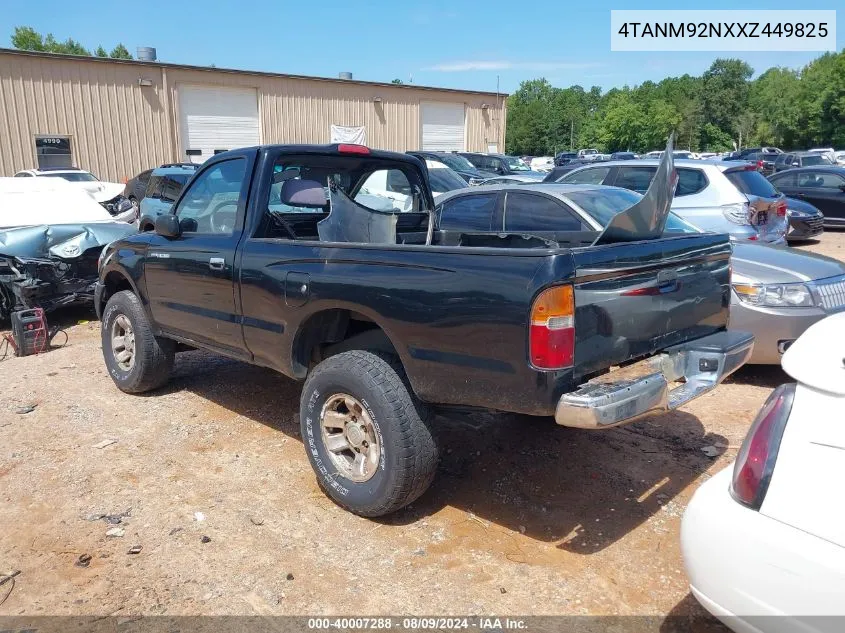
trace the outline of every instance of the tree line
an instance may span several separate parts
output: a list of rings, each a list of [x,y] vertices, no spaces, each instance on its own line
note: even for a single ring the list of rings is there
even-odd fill
[[[508,99],[506,142],[508,152],[519,155],[552,155],[557,152],[590,147],[604,152],[625,151],[645,152],[662,149],[670,132],[675,130],[677,149],[718,152],[751,146],[776,146],[786,149],[826,146],[845,147],[845,51],[824,54],[800,70],[774,67],[752,80],[753,70],[746,62],[736,59],[718,59],[700,76],[669,77],[657,83],[648,81],[633,87],[614,88],[603,93],[597,85],[587,90],[578,85],[567,88],[556,88],[543,78],[524,81]]]
[[[20,50],[25,50],[87,56],[107,57],[115,59],[134,59],[124,44],[118,43],[109,53],[101,44],[93,53],[71,37],[64,41],[58,41],[51,32],[44,36],[29,26],[17,26],[10,40],[13,47]]]

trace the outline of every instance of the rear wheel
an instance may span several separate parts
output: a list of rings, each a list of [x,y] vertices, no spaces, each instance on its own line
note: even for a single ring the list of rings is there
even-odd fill
[[[175,345],[172,341],[154,336],[148,320],[137,296],[130,291],[121,291],[113,295],[108,301],[104,311],[101,323],[101,341],[105,363],[112,379],[120,390],[129,393],[140,393],[154,389],[166,383],[169,378],[174,360]]]
[[[308,456],[322,489],[336,503],[356,514],[368,517],[385,515],[406,506],[425,492],[434,477],[437,464],[437,450],[434,438],[427,424],[424,406],[418,402],[403,379],[401,366],[380,355],[370,352],[355,350],[333,356],[319,364],[307,379],[302,394],[300,412],[302,435]]]

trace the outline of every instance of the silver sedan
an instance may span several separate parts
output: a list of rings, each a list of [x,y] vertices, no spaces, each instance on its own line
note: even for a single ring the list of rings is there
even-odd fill
[[[845,264],[832,258],[787,247],[740,243],[735,243],[732,260],[733,266],[730,318],[730,328],[751,331],[755,334],[754,352],[749,362],[759,364],[779,364],[783,353],[807,328],[828,315],[845,310]]]

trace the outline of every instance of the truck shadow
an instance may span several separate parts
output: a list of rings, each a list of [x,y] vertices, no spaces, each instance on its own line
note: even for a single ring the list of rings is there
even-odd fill
[[[435,417],[434,426],[441,452],[438,475],[430,490],[409,508],[379,520],[390,525],[407,525],[448,506],[472,513],[477,518],[576,553],[590,554],[608,547],[658,512],[679,518],[685,506],[674,499],[714,463],[700,449],[705,446],[728,446],[724,437],[706,432],[697,417],[678,411],[656,419],[642,421],[626,427],[593,432],[559,427],[551,419],[517,415],[442,411]],[[213,403],[293,437],[300,438],[298,410],[301,385],[272,371],[199,352],[179,354],[173,378],[166,391],[188,390]]]

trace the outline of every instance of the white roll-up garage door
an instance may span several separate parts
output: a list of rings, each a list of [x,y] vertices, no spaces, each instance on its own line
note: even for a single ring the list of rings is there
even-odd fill
[[[184,85],[178,88],[182,155],[183,159],[199,162],[205,160],[214,154],[216,150],[226,150],[256,145],[260,144],[260,133],[257,94],[254,89]],[[200,156],[190,156],[188,150],[200,151]]]
[[[465,116],[463,104],[425,102],[421,104],[422,138],[422,150],[435,151],[465,151],[464,141],[465,133]]]

